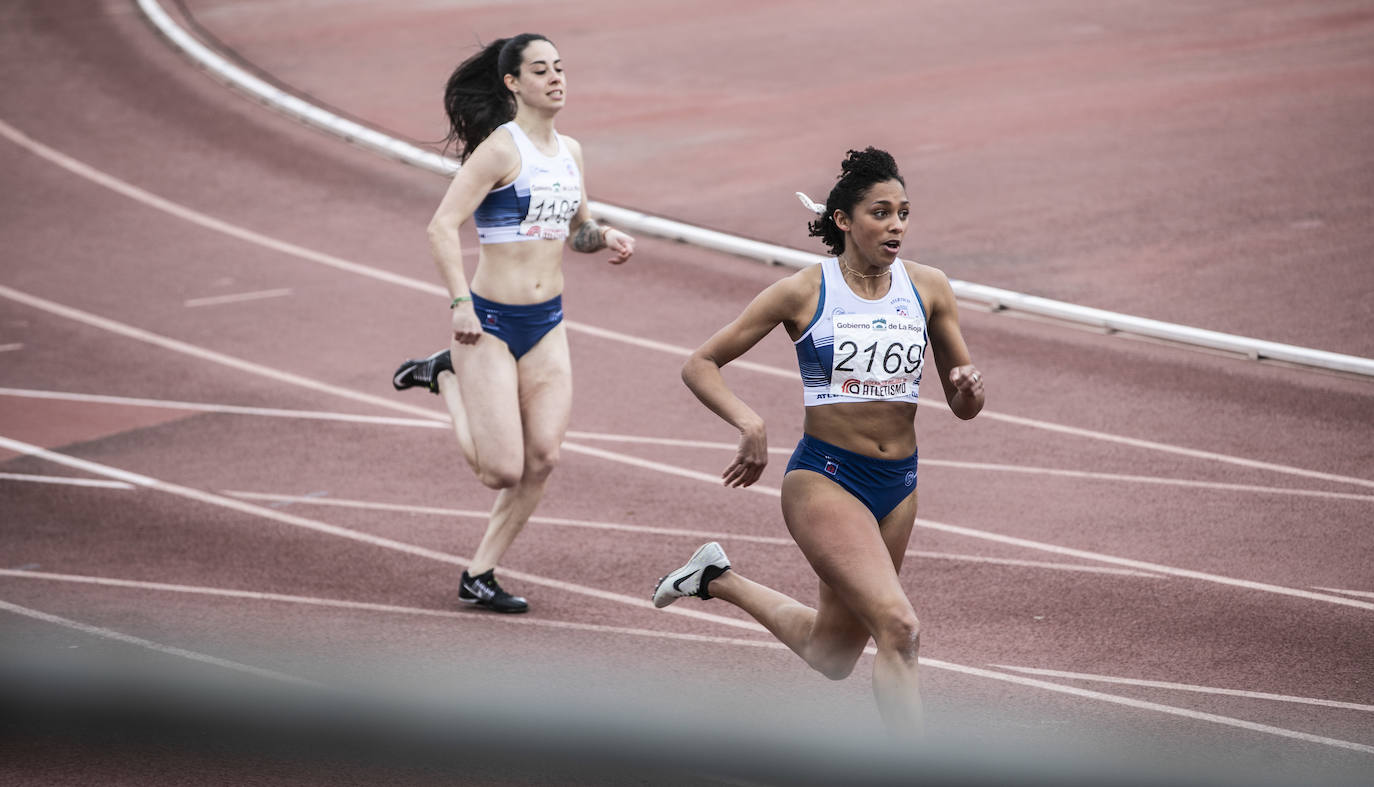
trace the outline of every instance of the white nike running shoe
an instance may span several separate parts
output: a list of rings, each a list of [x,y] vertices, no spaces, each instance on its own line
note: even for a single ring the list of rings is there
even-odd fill
[[[664,608],[679,598],[690,596],[706,599],[712,598],[708,591],[708,584],[731,567],[729,561],[720,545],[716,542],[709,542],[699,548],[685,565],[659,579],[652,597],[655,608]]]

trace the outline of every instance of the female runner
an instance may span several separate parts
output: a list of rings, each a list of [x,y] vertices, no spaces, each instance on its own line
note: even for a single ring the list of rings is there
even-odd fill
[[[461,166],[427,228],[436,263],[452,298],[452,341],[449,349],[402,364],[392,379],[397,390],[420,386],[442,396],[452,416],[455,433],[464,457],[485,486],[500,490],[484,534],[458,590],[460,600],[502,613],[526,612],[527,600],[507,593],[497,582],[493,570],[536,508],[557,458],[571,410],[571,369],[561,303],[564,280],[561,268],[563,242],[583,253],[609,248],[613,265],[625,262],[634,253],[633,237],[592,220],[584,195],[583,158],[578,142],[555,131],[554,120],[566,101],[566,77],[558,51],[546,37],[528,33],[495,41],[457,67],[448,81],[444,102],[451,123],[450,139],[461,145]],[[473,217],[480,245],[476,270],[470,283],[464,270],[458,226]]]
[[[652,600],[661,608],[684,596],[724,599],[746,611],[815,669],[833,680],[848,677],[871,637],[877,644],[872,685],[883,719],[894,733],[920,733],[921,721],[917,663],[919,621],[898,577],[916,515],[917,452],[914,420],[926,346],[930,345],[946,400],[957,417],[971,420],[984,406],[983,385],[960,332],[954,295],[946,276],[937,269],[897,257],[908,225],[909,202],[894,160],[888,153],[871,148],[849,152],[824,208],[806,201],[821,216],[809,226],[836,256],[769,286],[733,321],[704,343],[683,366],[683,380],[706,406],[741,432],[739,450],[722,475],[728,487],[750,486],[759,478],[768,458],[763,420],[727,387],[720,370],[782,324],[795,344],[804,390],[804,433],[789,463],[782,487],[782,512],[789,531],[819,579],[819,604],[814,609],[737,573],[715,541],[702,546],[687,563],[659,580]]]

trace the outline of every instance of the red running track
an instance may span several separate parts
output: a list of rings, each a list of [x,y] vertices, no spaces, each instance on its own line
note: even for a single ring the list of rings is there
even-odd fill
[[[755,491],[724,490],[711,481],[730,456],[731,435],[678,382],[679,348],[693,347],[783,271],[647,238],[624,269],[570,255],[567,297],[577,383],[572,433],[544,504],[502,568],[506,584],[530,597],[535,611],[518,621],[456,610],[453,585],[493,497],[462,469],[436,399],[389,389],[395,362],[441,343],[447,320],[422,232],[444,183],[293,124],[213,82],[176,54],[125,0],[32,2],[5,8],[0,109],[6,253],[0,288],[1,632],[23,648],[128,652],[175,661],[169,647],[305,678],[344,668],[523,687],[576,674],[584,689],[643,703],[732,701],[743,720],[816,719],[876,730],[864,662],[850,681],[829,684],[723,604],[647,608],[650,583],[708,536],[720,539],[740,569],[805,601],[816,590],[777,513],[780,455]],[[1360,3],[1155,4],[1148,17],[1065,0],[1031,13],[940,4],[849,9],[855,37],[841,41],[819,4],[716,4],[677,12],[604,3],[540,6],[539,25],[567,58],[574,96],[559,128],[583,140],[593,198],[808,249],[792,190],[824,191],[845,147],[884,144],[903,162],[917,207],[911,247],[955,277],[1160,319],[1371,356],[1371,112],[1374,18]],[[996,738],[1134,745],[1152,753],[1311,777],[1367,773],[1374,754],[1372,390],[1368,382],[966,310],[964,334],[989,383],[989,411],[962,424],[937,405],[922,408],[921,518],[904,578],[923,620],[926,692],[936,740]],[[189,21],[277,80],[375,125],[419,140],[439,138],[438,85],[470,43],[530,26],[529,5],[193,2]],[[729,379],[768,420],[772,446],[788,452],[800,429],[800,395],[786,339],[772,336]]]

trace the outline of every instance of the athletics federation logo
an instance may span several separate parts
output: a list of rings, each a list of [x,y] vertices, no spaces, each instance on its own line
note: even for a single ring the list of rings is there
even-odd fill
[[[827,456],[824,468],[824,472],[833,476],[837,475],[838,465],[836,461],[828,457]]]

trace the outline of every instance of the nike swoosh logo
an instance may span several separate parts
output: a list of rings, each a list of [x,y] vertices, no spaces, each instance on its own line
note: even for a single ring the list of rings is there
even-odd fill
[[[699,573],[699,570],[684,576],[673,582],[673,587],[675,591],[681,592],[681,584]]]

